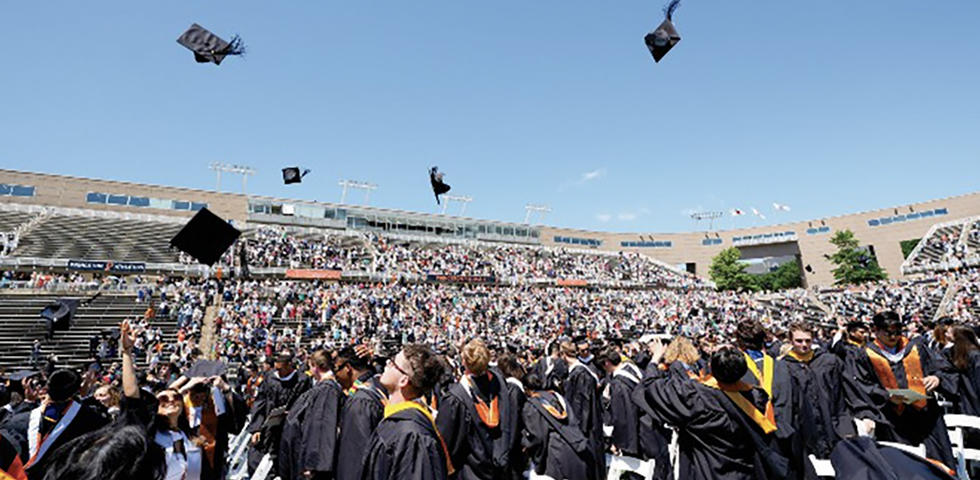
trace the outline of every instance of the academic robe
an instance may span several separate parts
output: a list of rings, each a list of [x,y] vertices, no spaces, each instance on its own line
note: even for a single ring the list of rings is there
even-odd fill
[[[27,479],[22,460],[16,446],[14,441],[8,438],[6,434],[0,433],[0,479],[25,480]]]
[[[679,478],[686,480],[768,480],[785,478],[789,471],[788,461],[773,447],[776,439],[773,433],[767,434],[738,408],[726,393],[686,378],[674,376],[645,382],[640,393],[634,395],[634,402],[658,423],[666,423],[677,428],[679,436]],[[757,410],[764,411],[768,398],[764,391],[754,388],[745,393],[737,393],[746,397]]]
[[[524,432],[522,444],[537,474],[544,475],[556,479],[597,480],[606,476],[597,476],[594,453],[590,447],[590,443],[578,427],[576,417],[560,394],[549,391],[531,392],[523,408]]]
[[[549,389],[561,390],[568,375],[568,366],[564,360],[550,356],[544,356],[533,365],[531,372],[537,375]]]
[[[944,351],[944,356],[947,360],[946,365],[950,374],[955,378],[957,383],[956,388],[957,398],[954,399],[954,412],[962,414],[976,416],[980,416],[980,351],[971,351],[969,354],[969,360],[965,369],[961,371],[955,368],[952,362],[952,350],[948,349]]]
[[[941,357],[935,357],[916,340],[902,339],[902,346],[897,355],[898,361],[892,361],[876,342],[870,342],[864,351],[860,352],[847,367],[849,375],[854,376],[858,388],[853,391],[848,401],[855,413],[855,418],[872,420],[876,421],[875,436],[877,440],[897,442],[912,445],[924,444],[928,457],[938,460],[951,467],[956,466],[943,416],[944,412],[937,402],[935,396],[930,395],[924,406],[896,405],[889,400],[890,396],[875,370],[869,355],[868,350],[881,357],[887,362],[898,388],[910,388],[905,364],[906,360],[915,365],[910,355],[918,355],[918,366],[923,378],[934,374],[941,380],[937,390],[945,395],[955,396],[956,379],[948,373],[949,369]]]
[[[384,388],[379,381],[379,376],[368,373],[359,378],[359,386],[343,405],[339,441],[339,459],[354,459],[361,458],[367,450],[372,434],[383,416],[387,395]],[[361,476],[362,461],[337,461],[337,480],[359,480]]]
[[[564,397],[568,403],[568,407],[575,415],[579,429],[590,442],[590,448],[596,458],[595,466],[597,470],[596,475],[601,476],[605,473],[604,444],[604,433],[602,427],[602,421],[603,415],[599,387],[599,379],[589,367],[579,362],[569,367],[569,373],[564,385]]]
[[[611,443],[624,455],[645,459],[655,459],[655,479],[664,480],[672,477],[668,447],[670,432],[659,425],[653,425],[649,418],[642,420],[643,412],[633,400],[633,395],[641,384],[641,380],[634,375],[629,368],[618,368],[613,374],[609,382],[609,399],[606,414],[612,428]]]
[[[448,478],[448,466],[444,448],[431,419],[415,408],[398,410],[399,405],[387,405],[385,418],[377,425],[367,449],[362,455],[363,459],[361,480],[444,480]]]
[[[523,411],[524,406],[527,402],[527,396],[523,384],[517,379],[509,376],[506,380],[506,385],[508,394],[511,398],[511,402],[515,407],[515,416],[516,426],[513,430],[512,440],[510,447],[510,463],[508,467],[510,480],[523,480],[523,473],[527,470],[528,464],[528,459],[521,445],[524,428]]]
[[[508,392],[503,376],[492,368],[487,374],[477,377],[467,375],[451,386],[440,404],[436,424],[449,449],[450,457],[457,471],[452,478],[463,480],[490,480],[508,477],[510,469],[510,453],[514,437],[517,433],[519,412],[515,400]],[[490,409],[482,418],[477,409],[477,402]],[[492,412],[495,399],[497,407],[496,413]]]
[[[775,415],[775,421],[779,428],[775,433],[778,447],[781,453],[790,459],[794,471],[790,476],[797,477],[804,469],[806,464],[803,455],[803,438],[796,430],[796,426],[801,424],[800,413],[800,404],[806,400],[801,399],[798,391],[793,384],[793,379],[785,361],[775,358],[767,353],[762,357],[753,361],[760,374],[765,377],[765,358],[772,358],[774,363],[772,384],[772,392],[765,392],[770,395]],[[757,378],[751,367],[740,380],[752,386],[765,387],[764,379]]]
[[[43,415],[45,406],[41,405],[32,410],[15,415],[5,423],[4,429],[9,431],[10,439],[20,442],[18,446],[28,479],[33,480],[42,480],[51,461],[53,452],[73,439],[106,426],[110,421],[105,412],[101,406],[75,399],[64,415],[60,417],[58,424],[45,430],[42,426],[45,422],[38,422],[37,430],[33,430],[31,418],[36,417],[39,421]],[[36,440],[40,434],[43,442],[32,442],[28,439],[33,435]]]
[[[311,471],[316,479],[331,479],[335,477],[338,448],[338,431],[342,409],[345,398],[341,387],[334,379],[320,381],[297,399],[290,410],[283,428],[279,454],[279,475],[284,480],[303,480],[303,471]]]
[[[782,358],[794,383],[794,389],[798,392],[799,414],[798,423],[794,426],[799,432],[804,444],[804,457],[812,453],[822,460],[828,458],[835,445],[839,440],[855,433],[852,417],[846,412],[846,405],[842,383],[845,379],[843,362],[836,356],[823,350],[813,350],[813,357],[807,362],[789,354]]]
[[[205,453],[202,463],[201,480],[216,480],[224,478],[224,474],[227,467],[226,457],[229,441],[229,435],[240,431],[241,427],[236,420],[236,416],[234,395],[222,393],[216,387],[212,387],[212,397],[211,404],[216,416],[215,443],[213,453],[214,463],[212,464]],[[206,427],[199,424],[195,428],[192,424],[192,433],[204,434]],[[220,412],[216,406],[218,402],[222,402],[222,408]],[[185,412],[189,408],[185,404]]]
[[[247,428],[249,433],[262,432],[258,445],[249,445],[248,458],[248,472],[252,473],[266,453],[272,454],[274,460],[278,454],[281,437],[282,425],[286,417],[281,417],[282,422],[275,426],[265,424],[273,411],[282,406],[290,407],[295,400],[311,386],[311,379],[301,371],[295,371],[285,380],[279,378],[275,371],[271,371],[264,379],[259,388],[251,409],[251,420]]]
[[[943,468],[917,456],[896,448],[879,446],[870,437],[855,437],[840,442],[831,454],[830,459],[835,471],[837,480],[953,480],[954,478]]]
[[[669,448],[672,435],[671,429],[665,426],[663,422],[651,415],[648,411],[641,407],[644,403],[644,390],[647,386],[660,379],[673,378],[692,381],[680,362],[674,362],[668,370],[655,369],[655,373],[644,377],[639,384],[633,388],[630,397],[630,402],[636,407],[638,440],[641,458],[655,460],[654,479],[663,480],[673,479],[673,466],[670,459]],[[682,373],[671,373],[674,369],[676,363]]]

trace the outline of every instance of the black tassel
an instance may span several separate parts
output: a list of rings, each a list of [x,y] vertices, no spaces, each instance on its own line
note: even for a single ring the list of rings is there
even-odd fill
[[[671,0],[669,4],[664,8],[664,12],[668,21],[672,21],[672,16],[674,12],[677,8],[679,6],[680,0]]]
[[[240,36],[234,35],[231,39],[228,46],[221,53],[228,55],[244,55],[246,51],[246,47],[243,42]]]
[[[301,178],[305,177],[307,174],[311,172],[311,170],[309,169],[304,169],[300,177]]]

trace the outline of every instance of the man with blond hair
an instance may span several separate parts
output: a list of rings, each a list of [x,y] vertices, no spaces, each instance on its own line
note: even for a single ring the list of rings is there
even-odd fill
[[[466,480],[489,480],[509,477],[510,460],[514,436],[519,434],[518,429],[520,412],[513,397],[508,394],[504,377],[498,370],[489,368],[490,353],[483,340],[475,339],[465,344],[461,350],[460,356],[465,372],[458,382],[451,385],[441,402],[436,423],[449,448],[450,457],[458,472],[451,478]]]

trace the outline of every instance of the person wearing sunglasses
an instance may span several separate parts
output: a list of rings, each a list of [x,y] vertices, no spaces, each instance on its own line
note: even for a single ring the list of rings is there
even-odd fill
[[[435,386],[443,372],[443,366],[430,348],[419,344],[408,344],[396,355],[388,359],[380,380],[389,397],[383,418],[373,433],[362,466],[361,480],[422,480],[447,479],[454,471],[449,459],[448,449],[436,427],[433,414],[418,400]]]
[[[924,443],[928,457],[940,461],[952,469],[956,466],[943,416],[944,412],[936,400],[935,391],[952,398],[955,381],[943,372],[949,370],[944,359],[934,355],[917,339],[909,339],[904,334],[906,326],[897,312],[885,311],[873,316],[874,340],[848,362],[847,370],[857,381],[859,388],[849,394],[848,404],[854,409],[854,417],[862,420],[863,430],[873,430],[876,439],[916,446]]]

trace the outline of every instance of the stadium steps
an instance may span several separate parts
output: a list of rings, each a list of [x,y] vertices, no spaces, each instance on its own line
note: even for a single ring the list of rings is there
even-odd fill
[[[15,211],[0,211],[0,232],[11,232],[15,230],[20,226],[28,221],[33,215],[31,213]]]
[[[89,341],[91,337],[117,327],[124,319],[142,316],[147,305],[137,303],[135,295],[128,294],[122,295],[104,294],[88,305],[78,307],[71,330],[55,332],[53,340],[45,341],[46,328],[44,320],[39,317],[40,311],[50,303],[60,298],[90,298],[86,296],[41,294],[0,294],[0,352],[0,367],[9,371],[22,368],[30,368],[30,357],[34,339],[41,339],[41,361],[53,353],[58,358],[57,365],[83,368],[93,360],[89,355]],[[176,321],[169,319],[154,319],[150,325],[161,328],[164,341],[173,344],[176,340]],[[119,359],[107,359],[109,363]],[[143,358],[137,358],[138,364]]]
[[[73,258],[91,260],[133,261],[155,263],[177,263],[177,255],[169,248],[169,241],[181,227],[177,224],[138,220],[62,215],[52,215],[39,223],[31,232],[21,238],[19,247],[13,252],[13,256],[48,258]]]

